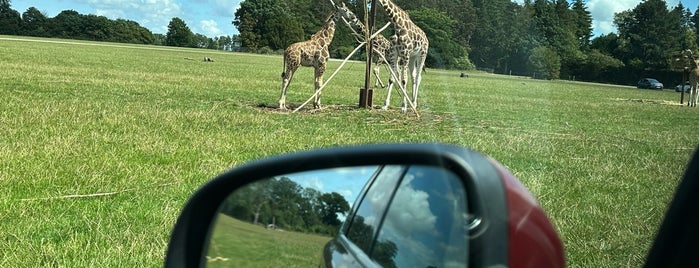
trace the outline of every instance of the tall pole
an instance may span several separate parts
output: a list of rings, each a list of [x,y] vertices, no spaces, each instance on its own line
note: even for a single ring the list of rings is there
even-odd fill
[[[686,82],[688,78],[687,79],[688,73],[686,66],[682,71],[681,90],[680,89],[681,95],[680,104],[683,104],[684,102],[684,95]],[[691,85],[690,86],[691,88]]]
[[[371,8],[370,12],[367,12],[368,0],[365,0],[364,8],[365,14],[364,19],[367,29],[364,40],[366,40],[365,49],[367,58],[366,59],[365,81],[364,86],[360,91],[359,102],[359,106],[363,108],[373,108],[373,89],[370,88],[371,78],[371,68],[373,52],[371,36],[374,31],[376,9],[375,4],[376,0],[371,0]]]

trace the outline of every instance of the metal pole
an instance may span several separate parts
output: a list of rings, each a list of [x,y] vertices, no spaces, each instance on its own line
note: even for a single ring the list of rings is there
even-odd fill
[[[375,17],[376,11],[375,4],[375,0],[371,0],[371,8],[370,15],[368,11],[367,13],[368,0],[365,0],[364,8],[365,12],[364,20],[367,27],[367,32],[365,33],[366,49],[366,61],[365,80],[364,87],[360,91],[359,102],[359,106],[363,108],[373,108],[373,91],[370,87],[371,79],[371,68],[373,52],[371,36],[372,36],[374,29]]]
[[[687,80],[686,80],[688,75],[687,68],[684,68],[682,72],[682,77],[680,91],[681,91],[681,95],[680,104],[683,104],[684,100],[685,84]],[[691,88],[691,85],[690,86]]]

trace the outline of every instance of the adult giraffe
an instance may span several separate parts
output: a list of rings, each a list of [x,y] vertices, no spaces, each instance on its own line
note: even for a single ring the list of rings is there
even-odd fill
[[[388,61],[388,66],[392,66],[391,51],[391,42],[382,35],[380,34],[372,39],[372,48],[374,51],[372,59],[372,62],[375,63],[373,70],[375,77],[375,87],[379,85],[383,88],[385,86],[380,78],[380,68],[382,63],[384,63],[382,56]],[[345,23],[352,29],[356,30],[357,35],[353,35],[358,42],[363,42],[368,32],[367,28],[352,11],[351,12],[344,2],[339,3],[336,7],[343,18]],[[393,82],[389,79],[389,85]]]
[[[689,95],[688,106],[692,107],[696,107],[696,104],[699,97],[699,93],[697,87],[699,83],[699,64],[693,56],[693,52],[688,49],[682,54],[688,59],[689,63],[689,73],[690,91]]]
[[[422,70],[423,70],[429,47],[429,42],[423,30],[413,23],[405,11],[390,0],[378,0],[388,16],[393,25],[394,30],[394,34],[391,38],[393,56],[390,58],[395,59],[393,63],[393,69],[398,77],[398,81],[406,90],[408,70],[410,71],[412,82],[412,96],[413,106],[417,108],[417,101],[419,86],[420,88]],[[387,97],[382,109],[387,109],[390,102],[390,96],[392,89],[392,83],[389,83]],[[408,101],[407,96],[404,95],[402,106],[403,113],[407,111],[406,102]]]
[[[281,95],[279,102],[279,109],[286,110],[286,105],[285,100],[288,87],[293,75],[299,66],[314,67],[315,85],[314,109],[320,109],[320,88],[323,84],[323,77],[329,57],[328,47],[333,39],[335,30],[336,22],[339,17],[338,12],[334,11],[326,20],[319,31],[312,35],[310,40],[295,43],[286,48],[284,52],[284,69],[281,75],[282,79]]]

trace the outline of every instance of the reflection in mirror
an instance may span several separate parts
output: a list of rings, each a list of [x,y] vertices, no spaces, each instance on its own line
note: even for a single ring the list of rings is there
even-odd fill
[[[357,250],[350,255],[346,254],[345,243],[335,243],[325,255],[326,267],[354,266],[350,256],[364,255],[375,263],[385,267],[466,267],[468,262],[468,236],[469,218],[467,206],[466,192],[461,181],[457,175],[442,168],[422,166],[386,166],[379,171],[356,210],[356,214],[348,222],[346,238],[351,244],[349,248],[356,246]]]
[[[468,262],[468,236],[469,228],[466,192],[461,180],[455,173],[439,167],[414,165],[387,165],[326,169],[283,175],[250,184],[231,194],[220,206],[219,215],[214,225],[207,254],[207,267],[352,267],[366,265],[389,267],[465,267]],[[351,209],[350,204],[357,206]]]
[[[377,170],[377,166],[356,167],[327,169],[282,175],[272,178],[255,182],[237,190],[228,197],[221,206],[219,216],[214,224],[207,255],[207,267],[317,267],[324,245],[337,234],[349,211],[351,205],[366,183]]]

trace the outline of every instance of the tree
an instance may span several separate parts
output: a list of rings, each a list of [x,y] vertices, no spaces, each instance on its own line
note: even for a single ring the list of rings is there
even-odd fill
[[[613,74],[617,73],[619,69],[625,66],[623,62],[613,57],[603,53],[595,49],[590,50],[582,67],[579,77],[583,80],[609,82],[616,82],[615,78]]]
[[[680,49],[679,40],[682,35],[681,20],[680,14],[671,14],[668,9],[665,1],[661,0],[648,0],[642,2],[633,9],[629,11],[622,12],[617,14],[614,21],[618,28],[619,32],[619,38],[623,39],[628,46],[628,53],[624,63],[638,71],[665,70],[670,70],[670,61],[671,55]]]
[[[0,0],[0,34],[14,35],[19,34],[21,22],[21,17],[19,13],[11,8],[10,0]]]
[[[499,72],[506,72],[508,68],[508,58],[514,46],[515,41],[511,35],[518,24],[513,21],[514,15],[511,2],[507,0],[474,0],[473,3],[478,21],[471,40],[471,59],[478,67],[492,68]]]
[[[534,74],[535,78],[552,79],[558,79],[560,75],[561,60],[558,54],[552,49],[547,47],[542,46],[536,48],[532,50],[531,55],[529,59],[529,63]]]
[[[24,35],[43,37],[48,36],[48,31],[47,27],[48,19],[45,14],[41,12],[35,7],[30,7],[22,14],[21,33]]]
[[[575,26],[575,30],[574,34],[578,42],[579,47],[584,51],[589,49],[593,29],[592,26],[592,17],[591,13],[587,8],[586,4],[581,0],[575,0],[572,7],[574,26]]]
[[[231,37],[229,36],[222,36],[218,37],[218,50],[223,50],[228,51],[232,50],[232,44],[233,42]]]
[[[430,46],[428,56],[426,62],[428,66],[439,68],[452,69],[473,69],[474,67],[469,61],[466,48],[456,42],[457,38],[455,32],[456,21],[439,10],[431,8],[419,8],[409,13],[412,20],[424,30],[430,42]]]
[[[84,24],[82,19],[82,15],[76,11],[72,10],[64,10],[54,17],[51,21],[51,37],[68,38],[81,38],[83,35],[83,28]]]
[[[697,44],[697,37],[692,20],[692,14],[690,10],[682,5],[682,3],[680,3],[670,12],[670,16],[675,19],[670,20],[679,27],[679,36],[675,37],[679,40],[679,50],[683,50],[690,49],[696,52],[699,48]]]
[[[300,41],[304,39],[304,31],[301,24],[289,10],[291,10],[285,1],[265,0],[249,0],[241,2],[240,8],[235,13],[235,17],[233,24],[238,28],[243,46],[249,49],[256,50],[263,47],[268,47],[274,50],[283,49],[292,43]]]
[[[332,193],[328,193],[322,194],[319,198],[321,205],[321,218],[322,222],[331,226],[338,227],[342,224],[337,215],[338,213],[345,215],[349,210],[349,205],[342,195],[333,191]]]
[[[175,16],[170,22],[168,26],[168,31],[166,35],[166,45],[170,46],[185,47],[191,47],[195,44],[193,43],[194,35],[192,32],[183,20]]]

